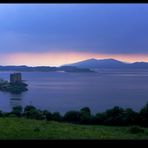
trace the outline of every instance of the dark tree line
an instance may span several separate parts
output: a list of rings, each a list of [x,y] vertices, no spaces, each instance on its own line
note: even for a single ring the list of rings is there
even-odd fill
[[[33,119],[41,120],[45,120],[49,121],[52,120],[62,122],[67,122],[81,124],[86,124],[105,125],[122,126],[133,125],[137,125],[141,126],[148,127],[148,103],[138,112],[136,112],[130,108],[124,109],[120,107],[116,106],[101,113],[97,113],[94,115],[91,114],[91,112],[90,108],[86,107],[83,108],[78,111],[70,111],[66,112],[63,116],[58,112],[56,112],[52,113],[47,110],[44,110],[42,111],[30,105],[25,107],[24,109],[20,106],[14,107],[11,112],[7,113],[0,111],[0,117],[13,117],[11,116],[23,117]]]

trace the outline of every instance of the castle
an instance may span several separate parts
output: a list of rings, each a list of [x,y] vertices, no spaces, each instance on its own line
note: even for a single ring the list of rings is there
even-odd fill
[[[10,83],[14,83],[13,84],[15,83],[22,82],[22,78],[21,73],[12,73],[14,74],[10,74]]]

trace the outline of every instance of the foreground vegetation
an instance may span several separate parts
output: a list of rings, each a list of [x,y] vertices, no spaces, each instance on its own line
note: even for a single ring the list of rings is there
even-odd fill
[[[0,111],[0,139],[148,139],[148,124],[148,102],[138,113],[129,108],[125,109],[116,106],[110,109],[109,109],[102,113],[98,113],[95,115],[91,115],[91,110],[87,107],[82,108],[78,111],[70,111],[66,112],[63,116],[58,112],[52,113],[46,110],[42,111],[30,105],[25,107],[24,109],[20,106],[14,107],[11,112],[4,112]]]
[[[143,131],[135,133],[130,130],[135,128],[136,127],[131,127],[127,126],[127,127],[112,126],[92,125],[81,125],[69,123],[64,123],[52,121],[47,121],[43,120],[43,121],[33,119],[29,119],[16,117],[1,117],[0,120],[0,139],[49,139],[47,140],[56,139],[148,139],[148,129],[146,128],[141,128]]]
[[[122,126],[126,126],[135,125],[144,127],[148,127],[148,103],[138,112],[133,111],[131,108],[124,109],[117,106],[116,106],[101,113],[97,113],[94,115],[91,114],[91,110],[87,107],[82,108],[78,111],[69,111],[64,114],[64,116],[63,116],[59,114],[61,113],[57,112],[52,113],[47,110],[40,110],[31,105],[27,106],[23,109],[21,106],[17,106],[12,109],[12,111],[7,113],[0,111],[0,117],[10,117],[14,116],[19,117],[23,117],[31,119],[44,120],[49,121],[54,120],[52,121],[66,122],[78,124],[98,125],[103,125]]]

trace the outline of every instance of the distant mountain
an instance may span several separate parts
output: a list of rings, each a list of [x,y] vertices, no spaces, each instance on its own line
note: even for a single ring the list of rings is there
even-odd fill
[[[23,65],[21,66],[0,66],[0,71],[41,71],[45,72],[56,71],[73,72],[95,72],[87,68],[80,68],[73,66],[64,66],[58,67],[42,66],[31,67]]]
[[[38,71],[47,72],[56,71],[73,72],[95,72],[94,69],[105,68],[120,68],[141,69],[148,69],[148,63],[146,62],[142,62],[126,63],[113,59],[104,59],[100,60],[94,59],[90,59],[79,62],[70,64],[69,64],[58,67],[42,66],[38,66],[32,67],[24,65],[18,66],[0,66],[0,71]]]
[[[87,60],[81,61],[76,63],[68,64],[66,65],[69,66],[75,66],[79,68],[87,68],[91,69],[102,68],[148,68],[148,64],[147,62],[143,62],[127,63],[123,62],[113,59],[103,59],[99,60],[95,59],[89,59]]]
[[[131,66],[133,68],[148,68],[148,63],[146,62],[134,62],[136,63],[132,63]]]
[[[122,65],[122,67],[127,63],[124,63],[120,61],[112,59],[104,59],[100,60],[94,59],[89,59],[87,60],[86,60],[79,62],[71,64],[67,64],[70,66],[75,66],[81,68],[112,68],[121,67]]]

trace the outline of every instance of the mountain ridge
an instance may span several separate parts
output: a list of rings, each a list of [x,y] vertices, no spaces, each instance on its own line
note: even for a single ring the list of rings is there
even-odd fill
[[[11,65],[5,66],[1,66],[0,64],[0,71],[28,71],[32,72],[33,71],[41,71],[46,72],[57,71],[72,72],[95,72],[87,68],[80,68],[73,66],[62,66],[58,67],[44,66],[33,66],[35,67],[31,66],[22,65],[16,66]]]
[[[111,58],[107,59],[96,59],[93,58],[85,60],[79,62],[68,64],[63,65],[58,67],[46,66],[34,66],[18,65],[19,66],[13,65],[8,65],[4,66],[0,65],[0,71],[41,71],[45,72],[52,71],[57,71],[74,72],[94,72],[93,68],[94,69],[101,68],[134,68],[148,68],[148,62],[138,62],[128,63],[124,62],[114,59]]]
[[[96,59],[92,58],[90,59],[84,60],[79,62],[68,64],[65,65],[68,66],[75,66],[79,68],[92,68],[90,69],[97,68],[148,68],[148,62],[137,62],[129,63],[125,62],[110,58],[108,59]]]

